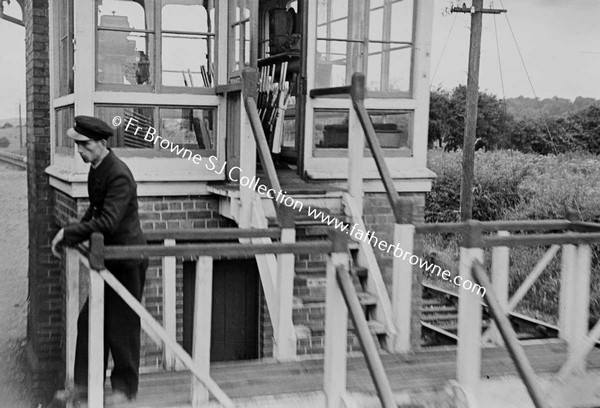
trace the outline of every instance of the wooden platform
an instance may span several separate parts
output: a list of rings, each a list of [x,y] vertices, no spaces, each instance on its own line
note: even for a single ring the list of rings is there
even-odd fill
[[[323,360],[312,359],[288,363],[261,361],[214,364],[211,367],[211,376],[231,398],[236,399],[270,395],[285,399],[285,394],[306,393],[307,398],[317,401],[323,385]],[[392,386],[395,392],[413,391],[418,392],[433,392],[442,390],[448,381],[455,378],[456,348],[439,348],[419,352],[411,355],[383,355],[383,362]],[[189,406],[190,384],[190,374],[186,372],[170,372],[172,373],[148,374],[142,375],[138,398],[133,407],[164,407]],[[537,374],[556,373],[565,360],[566,346],[558,341],[549,341],[525,346],[526,352]],[[505,349],[489,348],[483,350],[482,363],[482,378],[492,378],[516,375],[516,370]],[[374,387],[362,357],[353,357],[348,360],[348,390],[352,392],[374,394]],[[588,366],[590,370],[600,370],[600,349],[596,349],[589,355]]]

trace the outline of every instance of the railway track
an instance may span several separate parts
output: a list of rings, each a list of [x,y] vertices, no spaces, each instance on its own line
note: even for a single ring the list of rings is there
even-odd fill
[[[457,343],[458,315],[458,295],[450,291],[427,283],[423,283],[423,291],[421,311],[422,315],[421,323],[422,329],[423,346],[453,345]],[[520,340],[557,338],[559,333],[558,327],[512,311],[510,315],[510,320]],[[492,318],[484,304],[482,327],[484,331],[492,324]]]
[[[10,165],[18,168],[24,170],[27,168],[27,163],[22,156],[13,153],[5,152],[0,152],[0,163]]]

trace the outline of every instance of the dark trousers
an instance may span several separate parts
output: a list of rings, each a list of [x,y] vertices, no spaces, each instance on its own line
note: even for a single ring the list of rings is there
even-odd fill
[[[114,366],[111,376],[112,389],[123,392],[130,398],[134,398],[138,390],[140,354],[140,320],[138,316],[125,302],[120,296],[105,284],[104,337],[104,372],[106,372],[109,350],[113,358]],[[106,261],[106,267],[130,292],[137,300],[141,300],[143,292],[147,262],[131,261],[110,262]],[[78,318],[78,332],[76,346],[74,377],[74,383],[87,388],[88,376],[88,321],[89,299],[83,307]]]

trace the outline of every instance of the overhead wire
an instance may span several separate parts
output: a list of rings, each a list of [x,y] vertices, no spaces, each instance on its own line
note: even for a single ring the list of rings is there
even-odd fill
[[[458,14],[454,14],[454,18],[448,33],[444,44],[438,61],[430,82],[430,87],[433,86],[434,80],[436,76],[439,67],[443,58],[444,53],[448,44],[453,28],[457,19]]]
[[[494,25],[495,37],[497,54],[499,70],[500,80],[501,84],[503,101],[506,109],[506,96],[504,83],[502,65],[501,61],[501,57],[499,43],[497,26],[496,15],[493,16]]]
[[[506,20],[522,64],[532,91],[535,98],[538,103],[538,108],[540,112],[543,123],[546,130],[550,139],[554,153],[558,155],[556,148],[553,138],[547,123],[546,117],[542,110],[541,103],[536,93],[532,82],[531,77],[528,71],[517,40],[509,20],[507,13],[504,13]],[[504,5],[502,0],[500,1],[502,8],[506,8]]]

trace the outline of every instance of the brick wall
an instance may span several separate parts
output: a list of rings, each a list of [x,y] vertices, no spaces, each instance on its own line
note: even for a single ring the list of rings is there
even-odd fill
[[[29,250],[28,278],[29,308],[27,327],[27,354],[33,379],[33,393],[40,398],[47,397],[50,391],[62,382],[60,362],[62,355],[62,309],[63,305],[59,262],[51,255],[50,242],[56,231],[49,216],[51,212],[51,190],[44,170],[50,163],[49,65],[48,8],[48,0],[26,0],[23,14],[26,33],[26,112],[28,175],[28,204]]]

